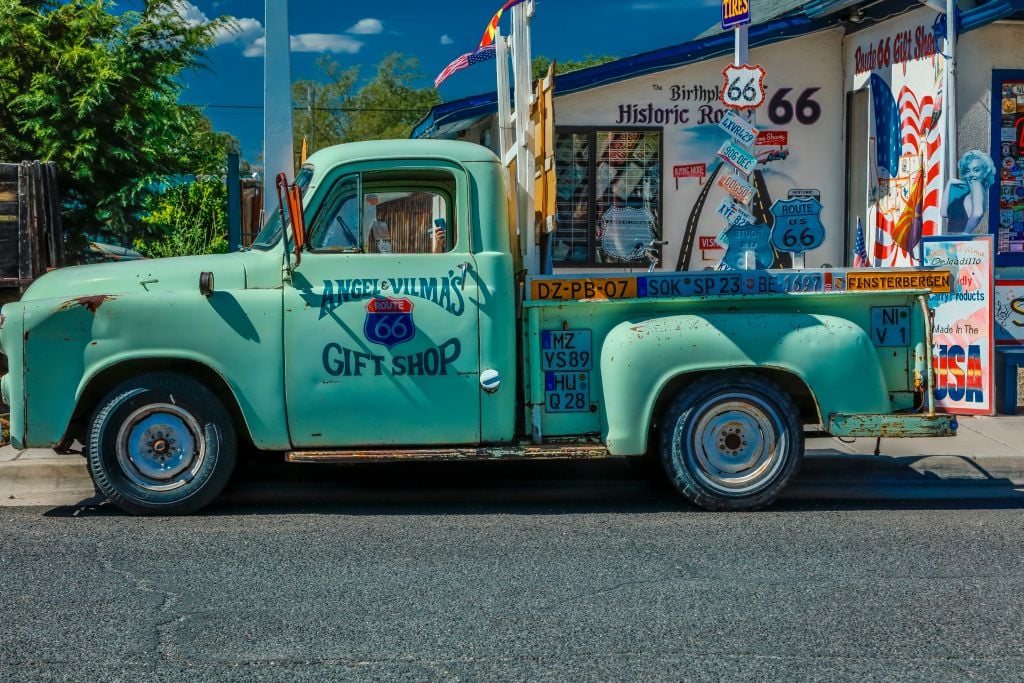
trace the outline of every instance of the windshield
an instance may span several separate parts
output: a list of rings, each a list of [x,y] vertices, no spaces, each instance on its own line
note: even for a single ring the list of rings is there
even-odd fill
[[[281,237],[281,227],[280,212],[275,210],[266,218],[264,227],[251,245],[255,249],[265,250],[274,246]],[[313,176],[314,168],[310,165],[304,165],[296,175],[295,182],[303,196],[309,185]],[[284,211],[287,215],[287,206]]]

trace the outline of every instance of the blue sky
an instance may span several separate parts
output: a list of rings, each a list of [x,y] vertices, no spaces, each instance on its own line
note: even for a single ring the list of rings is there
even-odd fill
[[[467,0],[443,3],[402,0],[357,3],[332,0],[293,0],[290,4],[289,28],[292,35],[292,79],[318,78],[315,62],[320,54],[328,53],[343,66],[361,65],[364,76],[370,77],[377,62],[393,51],[419,58],[425,87],[445,65],[460,54],[474,48],[502,0]],[[623,0],[617,1],[539,0],[532,24],[533,52],[558,59],[580,58],[587,54],[606,54],[622,57],[687,41],[720,19],[719,0]],[[181,0],[182,12],[194,22],[224,14],[238,18],[238,32],[222,36],[219,44],[208,52],[210,69],[186,74],[183,101],[201,105],[261,105],[263,84],[261,43],[264,3],[260,0]],[[216,128],[239,137],[245,158],[255,161],[262,145],[262,112],[258,109],[229,109],[210,106],[206,111]],[[440,93],[444,101],[494,89],[494,67],[482,65],[456,73],[441,86]],[[503,32],[508,32],[509,16],[502,20]]]

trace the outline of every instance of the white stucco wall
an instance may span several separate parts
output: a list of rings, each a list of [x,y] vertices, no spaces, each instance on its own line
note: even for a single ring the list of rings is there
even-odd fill
[[[785,87],[784,100],[794,105],[801,95],[820,107],[820,115],[804,124],[793,114],[787,123],[772,123],[766,105],[757,111],[757,125],[761,130],[786,131],[787,145],[757,149],[764,156],[771,150],[789,152],[784,158],[776,158],[762,165],[771,201],[787,197],[788,190],[799,188],[820,190],[823,207],[822,220],[828,232],[823,246],[807,254],[807,266],[842,265],[844,245],[843,226],[844,204],[844,109],[842,32],[830,30],[751,50],[749,62],[762,65],[768,71],[765,81],[768,103]],[[716,150],[728,136],[715,124],[726,110],[717,99],[717,90],[723,82],[722,69],[730,63],[729,57],[722,57],[556,98],[556,126],[657,126],[663,131],[663,238],[669,241],[663,260],[665,269],[674,270],[687,231],[686,227],[703,185],[695,178],[673,179],[673,166],[705,162],[712,171]],[[725,196],[724,190],[712,187],[697,221],[690,251],[690,270],[716,266],[723,251],[701,251],[699,237],[715,237],[725,228],[725,221],[714,212]],[[639,113],[661,110],[664,120],[644,121]],[[776,120],[785,119],[784,105],[777,110]]]

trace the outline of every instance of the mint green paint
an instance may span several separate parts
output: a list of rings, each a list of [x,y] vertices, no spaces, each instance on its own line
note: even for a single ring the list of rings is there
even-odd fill
[[[318,152],[308,160],[315,170],[305,197],[307,217],[312,220],[336,178],[352,172],[391,169],[441,169],[454,178],[451,214],[458,240],[448,254],[396,255],[304,252],[301,263],[285,270],[284,244],[243,253],[68,268],[46,275],[29,288],[21,302],[5,306],[6,321],[0,336],[11,369],[0,385],[11,406],[12,436],[16,447],[48,446],[63,440],[76,407],[90,413],[95,406],[78,404],[96,377],[127,362],[146,362],[169,370],[184,362],[200,364],[224,380],[257,447],[268,449],[503,443],[536,436],[602,438],[614,455],[643,453],[656,398],[671,379],[690,372],[762,366],[792,373],[810,387],[826,425],[831,415],[885,415],[910,405],[913,369],[907,348],[874,348],[867,333],[871,305],[913,305],[913,293],[833,294],[558,303],[525,302],[519,321],[509,232],[504,175],[497,159],[481,146],[447,141],[389,141],[347,145]],[[590,408],[576,413],[546,413],[540,346],[543,330],[590,330],[595,361],[590,377]],[[366,335],[367,302],[377,294],[411,300],[416,334],[391,345]],[[435,364],[455,340],[459,353],[445,359],[444,372],[409,374],[411,358],[434,352]],[[494,394],[482,391],[479,373],[496,369],[502,380]],[[199,274],[214,272],[215,292],[209,299],[199,294]],[[920,313],[915,311],[911,349],[924,338]],[[514,434],[517,412],[525,429]]]
[[[612,454],[635,454],[645,452],[647,431],[637,429],[636,425],[649,425],[657,398],[672,379],[692,372],[733,370],[743,368],[776,368],[799,377],[811,390],[824,416],[842,409],[854,413],[886,413],[891,408],[875,349],[864,330],[851,322],[835,316],[788,313],[753,315],[742,313],[717,313],[702,315],[683,315],[662,317],[635,323],[620,323],[608,335],[601,349],[601,373],[608,425],[606,442]]]

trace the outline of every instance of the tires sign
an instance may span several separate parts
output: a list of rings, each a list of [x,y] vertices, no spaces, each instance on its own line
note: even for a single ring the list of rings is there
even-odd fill
[[[751,22],[750,9],[750,0],[722,0],[722,12],[721,25],[724,30],[732,29]]]
[[[738,110],[755,109],[761,106],[765,100],[764,79],[766,75],[764,68],[759,65],[734,65],[723,68],[724,82],[720,97],[721,101],[725,107]]]
[[[386,346],[390,349],[399,344],[410,340],[416,335],[416,330],[413,320],[413,303],[407,299],[402,299],[390,297],[378,297],[370,300],[366,305],[367,314],[364,325],[364,333],[368,341]]]
[[[814,249],[821,245],[825,236],[825,230],[820,219],[822,205],[815,197],[800,197],[786,200],[777,200],[770,208],[775,219],[771,237],[772,244],[777,250],[798,253]]]

